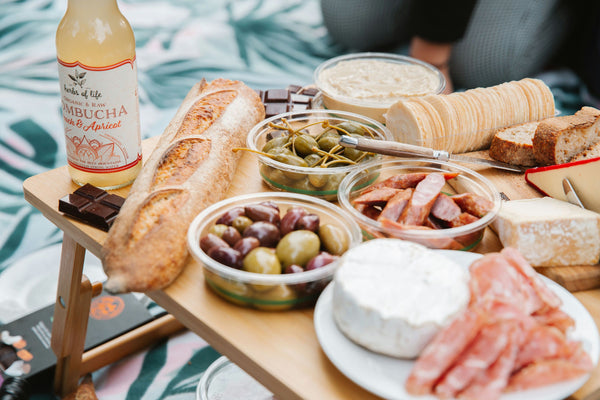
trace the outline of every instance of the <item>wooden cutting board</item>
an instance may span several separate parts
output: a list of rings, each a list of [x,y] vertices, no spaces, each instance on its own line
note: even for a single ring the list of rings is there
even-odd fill
[[[593,265],[554,267],[535,268],[537,271],[560,284],[568,290],[572,292],[600,288],[600,264]],[[539,197],[543,195],[525,181],[524,174],[514,173],[501,170],[488,168],[474,164],[463,164],[464,166],[481,173],[491,180],[493,184],[511,200]],[[490,159],[487,151],[480,151],[476,152],[468,153],[469,156],[481,158]]]

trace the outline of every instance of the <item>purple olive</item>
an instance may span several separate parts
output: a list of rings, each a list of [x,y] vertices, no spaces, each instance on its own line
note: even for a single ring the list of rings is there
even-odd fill
[[[240,252],[230,247],[212,247],[207,253],[209,257],[220,263],[233,268],[240,269],[242,268],[242,257]]]
[[[248,236],[250,237],[245,237],[241,239],[235,244],[234,249],[240,252],[243,258],[244,257],[245,257],[249,252],[255,248],[260,246],[260,242],[256,237]]]
[[[199,244],[201,249],[206,253],[213,247],[217,246],[218,247],[229,247],[228,243],[216,235],[209,232],[207,235],[201,238]]]
[[[326,252],[322,251],[316,256],[309,260],[306,266],[306,270],[313,270],[325,266],[338,259],[339,257],[330,254]]]
[[[216,224],[220,224],[231,225],[234,219],[242,215],[244,215],[244,208],[242,207],[234,207],[223,213],[215,223]]]
[[[259,221],[264,221],[269,222],[273,224],[278,225],[280,221],[280,217],[279,210],[264,204],[253,204],[245,207],[244,210],[247,217],[256,222]]]
[[[242,237],[238,230],[231,226],[228,226],[224,231],[221,238],[231,246],[233,247]]]
[[[307,214],[301,217],[298,221],[296,225],[296,230],[309,230],[314,232],[318,231],[320,223],[320,219],[318,215],[310,213],[312,214]]]
[[[298,220],[303,216],[307,214],[307,211],[301,207],[296,206],[290,208],[286,213],[281,220],[280,225],[281,235],[284,236],[291,231],[295,230]]]
[[[268,222],[263,221],[259,221],[254,223],[245,229],[243,233],[243,237],[254,237],[258,239],[262,247],[275,247],[278,243],[281,237],[280,232],[276,225]]]
[[[266,201],[260,202],[259,204],[268,206],[275,209],[279,213],[280,210],[278,206],[274,201],[268,200]]]
[[[295,273],[304,272],[304,269],[300,266],[296,264],[291,264],[285,268],[284,273],[288,274],[289,273]]]

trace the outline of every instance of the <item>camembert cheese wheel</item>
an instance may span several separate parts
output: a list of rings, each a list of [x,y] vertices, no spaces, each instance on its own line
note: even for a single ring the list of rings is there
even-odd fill
[[[374,239],[349,250],[344,255],[334,277],[333,298],[332,302],[334,319],[338,327],[348,338],[372,351],[395,357],[415,358],[439,330],[466,308],[470,298],[468,283],[469,274],[467,270],[442,254],[418,244],[398,239]]]

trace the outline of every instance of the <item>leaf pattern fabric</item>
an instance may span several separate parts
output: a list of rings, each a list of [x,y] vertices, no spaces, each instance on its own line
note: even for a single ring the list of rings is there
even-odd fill
[[[331,42],[323,25],[318,0],[119,0],[120,8],[132,26],[136,37],[138,77],[142,135],[146,138],[161,134],[190,88],[202,78],[209,80],[221,77],[241,80],[254,89],[283,88],[291,84],[305,85],[313,82],[313,71],[322,61],[348,51]],[[62,242],[62,233],[23,199],[22,182],[29,177],[66,164],[66,160],[54,39],[57,26],[66,8],[66,0],[0,0],[0,226],[0,282],[12,265],[29,255]],[[94,381],[101,399],[193,399],[196,386],[203,372],[219,355],[200,338],[189,332],[178,335],[143,352],[94,373]],[[554,95],[566,94],[569,104],[577,101],[578,81],[566,89],[559,78],[560,89]],[[0,305],[0,324],[10,318]],[[36,394],[36,399],[53,398],[50,394]],[[86,77],[81,75],[71,78],[80,82]],[[58,259],[51,259],[47,263],[58,263]]]

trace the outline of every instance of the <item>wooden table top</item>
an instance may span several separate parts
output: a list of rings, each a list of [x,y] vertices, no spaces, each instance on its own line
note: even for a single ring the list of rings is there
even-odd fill
[[[261,382],[280,399],[375,399],[379,398],[360,387],[344,376],[329,360],[320,347],[313,327],[313,309],[294,310],[282,312],[270,312],[248,309],[231,304],[216,296],[204,283],[202,268],[190,258],[190,262],[175,282],[165,290],[146,293],[155,301],[191,330],[200,336],[216,349]],[[66,165],[29,178],[23,184],[25,198],[47,218],[92,253],[99,257],[106,233],[63,216],[58,210],[58,200],[78,187],[71,181]],[[527,184],[522,175],[483,167],[467,165],[487,177],[511,199],[539,197],[538,193]],[[258,173],[255,156],[246,152],[240,161],[236,175],[227,196],[269,190],[262,182]],[[586,307],[594,318],[597,326],[600,326],[600,289],[573,293],[576,298]],[[481,243],[475,248],[475,252],[484,253],[500,250],[501,246],[495,233],[488,228]],[[587,383],[573,395],[572,399],[580,400],[600,386],[600,366],[597,366]],[[148,155],[156,142],[157,137],[144,141],[144,154]],[[125,197],[130,189],[126,188],[110,191]]]

